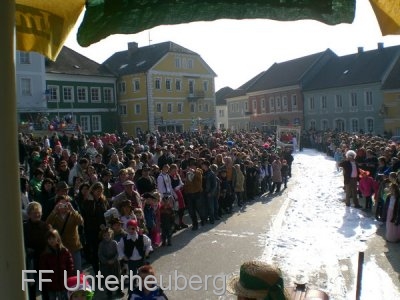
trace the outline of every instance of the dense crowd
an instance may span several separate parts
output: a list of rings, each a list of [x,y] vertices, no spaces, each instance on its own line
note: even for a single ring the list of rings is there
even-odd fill
[[[292,148],[277,147],[274,136],[256,132],[206,132],[190,133],[167,133],[139,134],[136,138],[125,135],[107,134],[89,137],[82,134],[54,133],[50,136],[36,137],[31,134],[19,134],[21,192],[27,264],[31,269],[54,270],[51,283],[45,283],[42,295],[43,299],[66,299],[67,293],[63,285],[62,270],[67,270],[68,276],[72,276],[86,264],[91,266],[96,275],[99,270],[103,276],[125,274],[129,271],[136,273],[148,259],[149,255],[158,248],[172,245],[173,233],[179,230],[197,230],[201,226],[211,226],[223,218],[229,217],[235,209],[239,209],[262,194],[278,195],[287,185],[287,178],[291,176]],[[30,285],[30,299],[35,299],[36,285]],[[112,291],[107,291],[108,296],[112,298]]]
[[[127,274],[130,270],[135,274],[142,268],[151,253],[161,247],[172,245],[174,232],[181,230],[191,230],[195,232],[201,226],[211,226],[223,218],[229,217],[234,209],[238,209],[262,195],[277,196],[287,185],[291,172],[293,145],[289,147],[278,146],[274,133],[248,132],[206,132],[189,133],[147,133],[132,137],[125,135],[107,134],[88,137],[82,134],[54,133],[50,136],[36,137],[31,134],[19,134],[21,196],[27,264],[28,268],[35,270],[55,270],[50,276],[52,283],[45,283],[42,293],[42,299],[70,299],[63,283],[63,271],[67,269],[67,275],[71,277],[86,264],[91,266],[95,274],[100,271],[103,276]],[[359,198],[365,198],[365,209],[374,211],[377,219],[386,222],[387,236],[388,241],[398,241],[400,237],[400,213],[398,179],[400,147],[387,139],[370,135],[356,135],[329,131],[325,132],[306,131],[302,134],[299,144],[300,151],[305,147],[314,147],[333,157],[337,163],[338,171],[343,170],[346,199],[345,204],[349,207],[351,199],[356,208],[361,208]],[[35,299],[36,287],[33,283],[29,288],[30,299]],[[128,299],[141,299],[132,290]],[[111,289],[107,296],[113,297]]]

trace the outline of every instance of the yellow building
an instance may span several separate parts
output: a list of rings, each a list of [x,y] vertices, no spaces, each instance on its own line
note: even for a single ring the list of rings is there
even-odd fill
[[[389,73],[382,86],[383,96],[383,103],[379,111],[379,116],[383,118],[384,122],[384,129],[387,137],[396,136],[400,136],[400,56],[399,56]]]
[[[134,135],[138,132],[152,131],[156,130],[174,132],[181,132],[191,130],[201,130],[215,125],[215,73],[201,57],[196,53],[172,42],[165,42],[138,48],[138,43],[132,42],[128,44],[128,50],[115,53],[102,64],[119,76],[117,83],[117,93],[122,130],[130,135]]]

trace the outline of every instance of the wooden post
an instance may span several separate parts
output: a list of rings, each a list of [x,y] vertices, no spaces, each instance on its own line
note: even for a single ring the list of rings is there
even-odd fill
[[[2,299],[27,299],[27,292],[22,291],[22,271],[24,267],[23,237],[22,230],[21,203],[20,197],[17,138],[16,98],[14,30],[15,28],[15,0],[3,0],[0,12],[0,39],[2,43],[0,59],[0,98],[1,102],[0,121],[0,136],[2,143],[0,150],[0,169],[2,173],[0,184],[1,197],[0,198],[0,235],[3,241],[0,251],[0,289]]]
[[[362,276],[364,260],[364,252],[359,252],[358,259],[358,269],[357,276],[356,295],[356,300],[360,300],[362,285],[361,287],[362,281]]]

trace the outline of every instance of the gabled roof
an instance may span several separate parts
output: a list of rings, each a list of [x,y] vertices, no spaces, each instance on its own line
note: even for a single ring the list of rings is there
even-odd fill
[[[396,89],[400,89],[400,59],[398,59],[394,65],[390,73],[384,82],[383,86],[382,84],[382,88],[383,90]]]
[[[334,57],[320,70],[320,76],[316,76],[307,84],[303,86],[303,90],[315,90],[364,84],[383,82],[387,73],[394,63],[400,52],[400,46],[395,46],[384,48],[382,47],[374,50],[366,51],[360,51],[357,53],[339,57]]]
[[[325,56],[337,56],[329,48],[323,52],[313,54],[295,59],[279,63],[274,63],[249,89],[248,92],[262,91],[275,88],[289,86],[293,85],[300,84],[303,78],[310,69]]]
[[[45,64],[46,68],[46,73],[76,75],[95,76],[116,77],[109,70],[105,68],[100,64],[84,56],[65,46],[64,46],[58,56],[56,61],[51,61],[47,59]]]
[[[227,98],[231,98],[238,97],[246,95],[247,91],[255,84],[260,77],[262,77],[265,72],[266,71],[263,71],[242,85],[238,88],[234,90],[229,94],[225,97]]]
[[[182,53],[198,56],[201,59],[200,55],[175,43],[169,41],[138,48],[134,49],[117,52],[103,62],[103,65],[107,67],[112,71],[121,76],[122,75],[142,73],[147,71],[153,67],[157,62],[169,52]],[[215,75],[211,68],[202,60],[209,70]]]
[[[232,92],[233,90],[233,89],[229,87],[225,87],[223,88],[222,88],[215,93],[216,101],[216,105],[226,105],[226,96]]]

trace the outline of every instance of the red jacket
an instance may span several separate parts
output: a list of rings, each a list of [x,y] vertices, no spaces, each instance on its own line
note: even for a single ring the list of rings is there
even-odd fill
[[[64,270],[68,271],[67,272],[67,278],[74,275],[74,268],[72,256],[70,252],[65,247],[60,250],[55,250],[48,247],[42,254],[39,261],[39,270],[53,270],[55,273],[48,273],[42,274],[42,277],[51,280],[51,282],[43,282],[43,291],[61,291],[65,290],[64,281]]]

